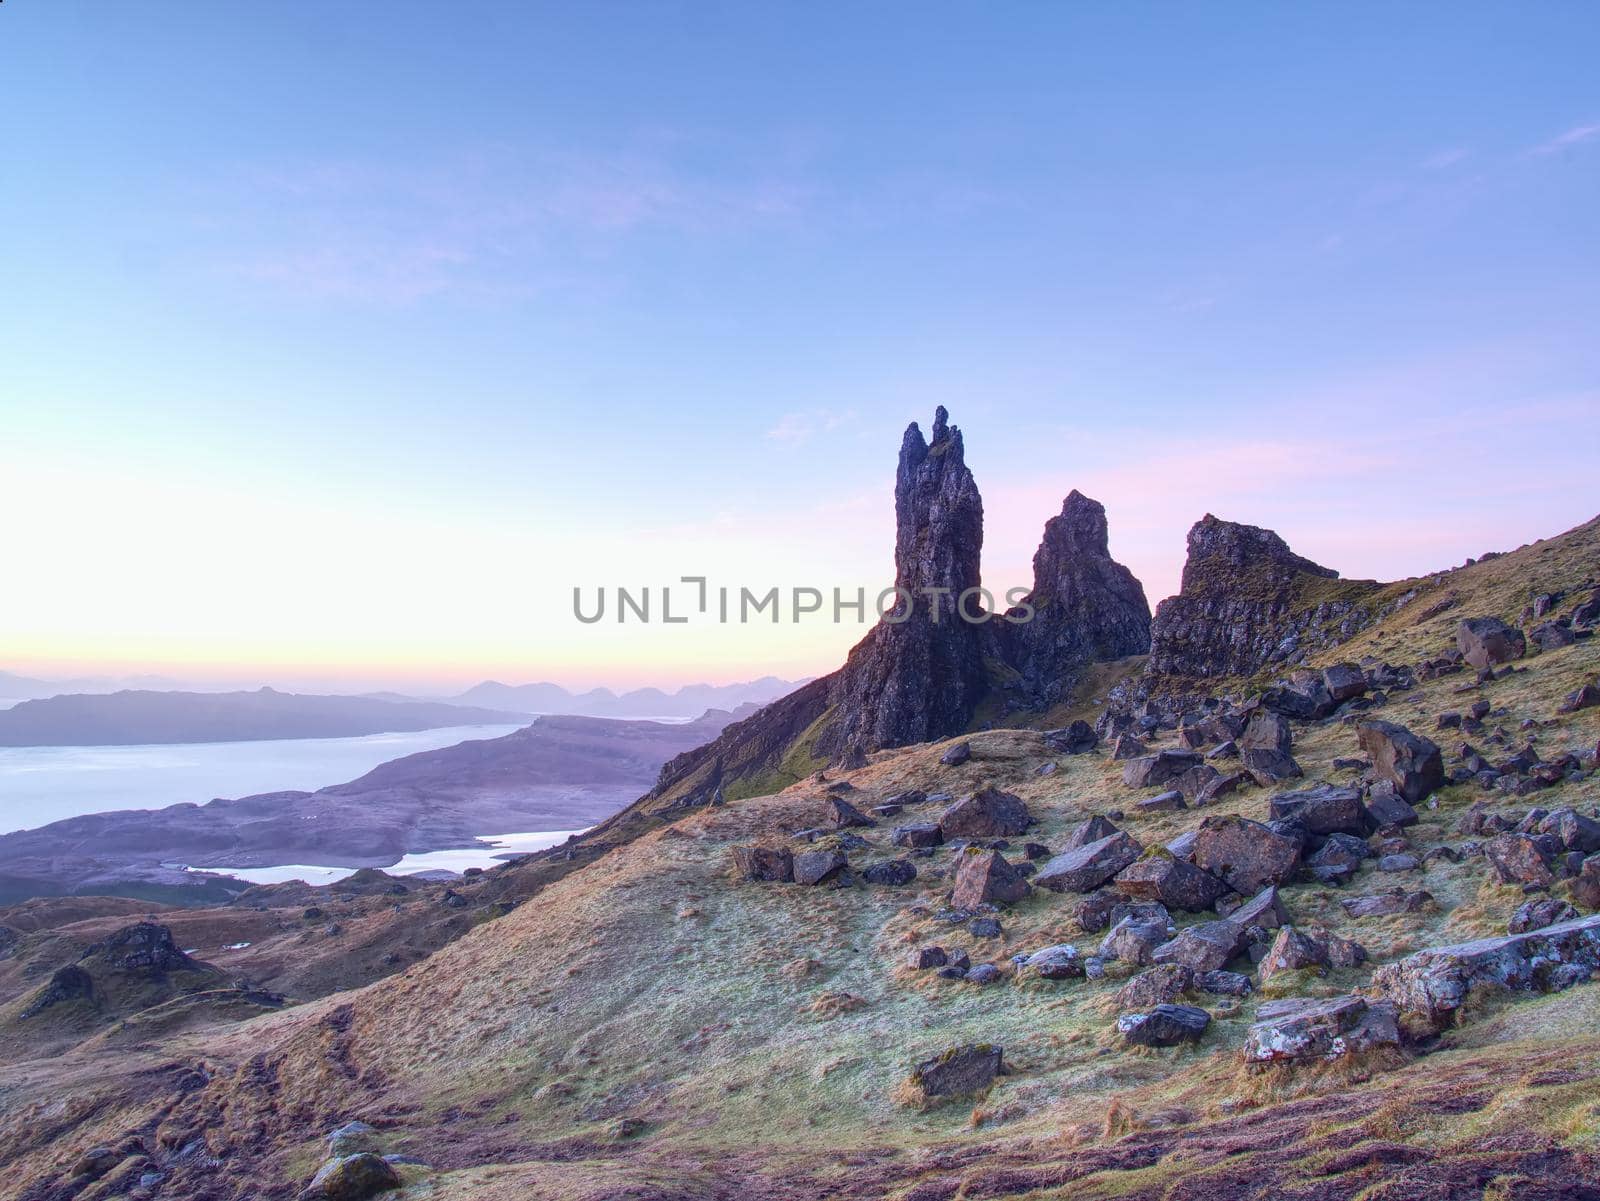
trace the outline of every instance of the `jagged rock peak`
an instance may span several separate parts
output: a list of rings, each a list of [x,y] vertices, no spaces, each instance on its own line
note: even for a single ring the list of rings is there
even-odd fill
[[[1034,558],[1034,585],[1027,602],[1035,609],[1032,622],[1001,631],[1009,644],[1007,658],[1018,670],[1029,701],[1036,705],[1053,704],[1071,691],[1078,668],[1092,661],[1116,659],[1149,651],[1151,635],[1151,612],[1141,584],[1127,568],[1110,557],[1106,512],[1103,505],[1073,489],[1065,499],[1061,513],[1046,523],[1043,538]]]
[[[948,424],[948,413],[942,405],[936,410],[931,443],[925,442],[917,423],[910,423],[903,439],[896,476],[896,585],[912,594],[920,608],[927,604],[923,589],[949,589],[950,595],[939,602],[945,612],[952,612],[960,592],[979,585],[983,521],[982,501],[975,482],[964,461],[964,448],[960,429]]]
[[[1299,573],[1337,579],[1339,573],[1293,553],[1286,542],[1272,530],[1219,519],[1208,513],[1190,529],[1187,540],[1187,558],[1182,577],[1182,592],[1219,583],[1226,584],[1226,577],[1217,577],[1218,570],[1231,571],[1268,569],[1273,574],[1289,578]]]

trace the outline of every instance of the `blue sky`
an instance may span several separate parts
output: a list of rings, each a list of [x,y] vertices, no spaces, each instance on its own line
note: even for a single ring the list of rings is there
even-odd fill
[[[1185,528],[1205,512],[1276,527],[1301,551],[1353,575],[1409,576],[1561,530],[1594,515],[1593,428],[1600,409],[1600,13],[1591,5],[756,5],[397,3],[130,6],[15,0],[0,6],[0,264],[0,491],[7,572],[0,665],[40,670],[111,666],[287,680],[456,681],[487,674],[635,684],[827,670],[861,629],[635,631],[576,627],[569,589],[708,571],[732,583],[878,584],[890,570],[889,482],[900,429],[948,404],[989,507],[985,573],[999,587],[1022,582],[1043,521],[1075,485],[1108,503],[1114,545],[1157,599],[1175,589]]]

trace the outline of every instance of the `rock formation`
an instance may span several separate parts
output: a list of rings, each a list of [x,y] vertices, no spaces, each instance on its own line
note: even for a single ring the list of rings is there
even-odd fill
[[[1293,663],[1305,652],[1348,639],[1371,619],[1360,603],[1362,595],[1378,590],[1377,583],[1349,582],[1337,591],[1317,586],[1338,578],[1338,573],[1293,553],[1283,539],[1270,530],[1220,520],[1209,514],[1189,530],[1180,594],[1160,603],[1153,624],[1149,671],[1156,675],[1201,678],[1251,675],[1273,665]]]
[[[1105,506],[1074,490],[1066,498],[1060,515],[1047,521],[1043,539],[1034,558],[1034,585],[1025,603],[1033,608],[1033,619],[1025,624],[999,628],[1007,644],[1006,658],[1021,674],[1031,706],[1043,708],[1063,700],[1071,691],[1075,671],[1090,662],[1111,660],[1148,652],[1151,639],[1151,616],[1143,587],[1127,568],[1110,557]]]

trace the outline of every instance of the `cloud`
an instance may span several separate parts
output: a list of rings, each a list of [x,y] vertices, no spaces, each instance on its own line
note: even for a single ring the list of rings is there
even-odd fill
[[[1592,123],[1573,127],[1546,142],[1532,148],[1531,153],[1537,155],[1548,155],[1558,153],[1568,148],[1591,140],[1600,136],[1600,123]]]
[[[852,410],[837,412],[826,408],[786,413],[764,434],[767,439],[794,445],[799,445],[808,442],[818,435],[832,432],[857,420],[857,414]]]

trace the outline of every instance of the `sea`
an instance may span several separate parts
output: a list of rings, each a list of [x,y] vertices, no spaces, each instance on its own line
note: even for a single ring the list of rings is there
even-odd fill
[[[218,797],[233,798],[273,791],[316,789],[349,781],[392,759],[469,740],[496,738],[523,727],[517,724],[494,724],[344,738],[273,740],[220,743],[100,747],[42,747],[0,748],[0,833],[33,828],[74,816],[116,810],[159,808],[182,802],[204,803]]]

